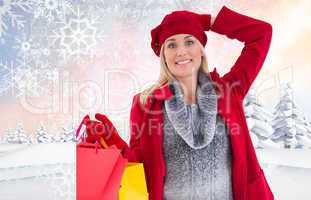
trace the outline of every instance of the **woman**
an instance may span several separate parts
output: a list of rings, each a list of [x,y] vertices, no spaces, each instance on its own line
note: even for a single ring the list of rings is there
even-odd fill
[[[243,15],[223,6],[215,19],[208,14],[198,14],[186,11],[177,11],[165,16],[161,24],[151,31],[152,40],[151,45],[156,55],[160,57],[161,64],[159,81],[153,87],[135,95],[133,99],[130,120],[131,126],[130,130],[131,136],[129,146],[115,133],[106,136],[106,141],[111,144],[116,144],[122,151],[123,155],[131,161],[144,163],[148,191],[151,200],[196,199],[207,199],[262,200],[270,200],[274,198],[259,164],[250,137],[245,118],[242,103],[246,94],[262,66],[270,45],[272,34],[272,28],[269,23]],[[204,32],[209,30],[226,36],[231,39],[237,39],[245,44],[241,54],[229,72],[221,78],[216,70],[209,72],[204,47],[208,39]],[[104,121],[104,115],[96,114],[97,120]]]

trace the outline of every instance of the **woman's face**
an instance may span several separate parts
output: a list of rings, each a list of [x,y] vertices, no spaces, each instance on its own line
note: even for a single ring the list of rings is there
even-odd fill
[[[197,73],[200,67],[202,56],[202,52],[201,47],[198,40],[194,36],[187,34],[176,34],[166,39],[164,43],[164,56],[169,70],[175,77],[179,78],[183,78],[191,76]]]

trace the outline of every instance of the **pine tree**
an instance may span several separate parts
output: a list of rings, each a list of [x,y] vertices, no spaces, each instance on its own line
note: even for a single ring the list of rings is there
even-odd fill
[[[30,136],[28,136],[25,132],[23,125],[20,121],[19,123],[18,121],[16,129],[10,133],[9,134],[6,140],[7,140],[8,143],[17,144],[31,144],[32,142]]]
[[[14,134],[14,130],[11,128],[7,129],[6,129],[2,138],[2,142],[5,143],[11,143],[12,140],[13,142]]]
[[[51,143],[52,141],[52,137],[48,134],[46,129],[42,123],[40,123],[40,127],[37,129],[36,134],[36,139],[38,143]]]
[[[61,129],[61,135],[60,133],[61,142],[75,142],[75,130],[73,126],[72,125],[68,125],[70,126],[67,126],[67,128],[63,126]]]
[[[57,143],[62,142],[61,139],[60,133],[59,135],[58,133],[52,136],[52,141],[53,143]]]
[[[282,89],[280,101],[278,103],[275,107],[275,117],[272,123],[275,130],[272,136],[272,140],[283,145],[286,148],[302,148],[311,146],[311,141],[308,137],[308,128],[305,117],[303,115],[296,105],[293,100],[293,92],[292,88],[289,84],[285,84]]]
[[[273,129],[270,123],[273,118],[273,115],[260,104],[256,98],[256,92],[254,89],[250,89],[245,99],[244,109],[247,122],[250,133],[251,138],[253,143],[256,148],[274,147],[278,147],[278,145],[272,141],[271,140],[270,138],[273,133]]]
[[[311,125],[310,121],[308,121],[305,117],[305,123],[304,123],[307,130],[307,134],[306,134],[309,139],[311,140]]]

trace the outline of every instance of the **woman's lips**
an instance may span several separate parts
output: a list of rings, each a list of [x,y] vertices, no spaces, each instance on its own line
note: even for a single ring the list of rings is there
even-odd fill
[[[186,59],[188,60],[179,61],[174,64],[180,65],[184,65],[189,63],[193,60],[191,59]]]

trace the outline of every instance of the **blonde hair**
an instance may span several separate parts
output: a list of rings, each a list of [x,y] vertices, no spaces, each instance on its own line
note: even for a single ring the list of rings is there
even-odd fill
[[[146,89],[141,92],[139,102],[143,105],[145,105],[147,101],[147,99],[156,89],[169,83],[174,77],[172,73],[169,70],[167,66],[165,61],[164,50],[164,45],[162,45],[160,51],[160,74],[158,79],[156,83]],[[207,59],[203,45],[199,42],[197,43],[200,45],[202,52],[202,59],[201,64],[199,69],[203,72],[207,74],[209,76],[208,64]]]

